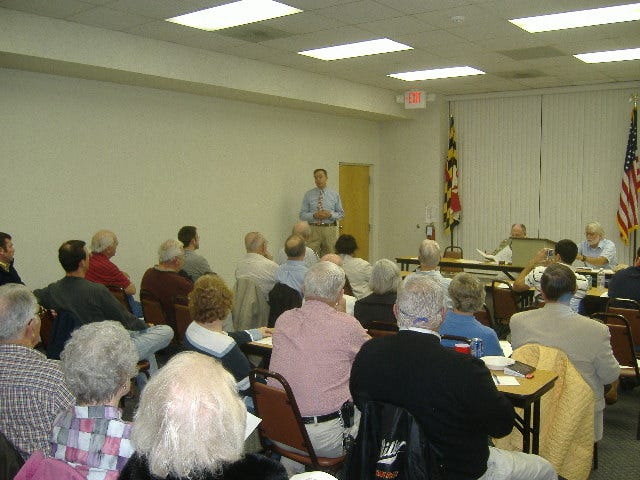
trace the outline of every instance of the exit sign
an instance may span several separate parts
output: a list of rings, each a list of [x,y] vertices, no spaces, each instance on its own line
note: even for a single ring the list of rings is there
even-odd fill
[[[415,90],[417,91],[406,91],[404,98],[404,103],[405,109],[422,109],[426,108],[427,95],[425,91]]]

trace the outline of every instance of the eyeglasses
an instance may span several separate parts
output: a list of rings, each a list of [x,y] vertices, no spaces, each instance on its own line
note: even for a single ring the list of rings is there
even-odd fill
[[[402,310],[398,304],[398,309],[400,313],[407,317],[412,318],[414,319],[413,323],[422,322],[429,322],[429,319],[426,317],[420,317],[413,314],[410,314]]]

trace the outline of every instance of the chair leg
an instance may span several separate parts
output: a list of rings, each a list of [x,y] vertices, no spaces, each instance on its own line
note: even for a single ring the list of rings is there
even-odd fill
[[[593,452],[593,470],[597,470],[598,468],[598,453],[597,442],[594,443]]]
[[[638,416],[638,421],[636,437],[637,440],[640,440],[640,410]]]

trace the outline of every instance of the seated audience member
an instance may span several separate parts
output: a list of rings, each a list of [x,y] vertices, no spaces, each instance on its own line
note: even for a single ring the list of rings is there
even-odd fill
[[[76,405],[69,410],[60,413],[54,422],[51,437],[51,457],[67,462],[86,478],[116,479],[134,450],[130,440],[131,424],[122,420],[118,406],[121,398],[130,391],[131,378],[137,374],[137,353],[127,331],[118,323],[111,320],[82,326],[73,332],[61,355],[61,363],[66,382],[76,398]]]
[[[304,239],[305,243],[305,251],[304,262],[307,267],[310,267],[319,261],[317,253],[308,246],[308,244],[311,238],[311,227],[307,221],[299,221],[294,226],[292,230],[292,235],[298,235]],[[276,264],[282,265],[287,259],[287,255],[283,246],[279,250],[276,257]]]
[[[484,356],[502,356],[503,354],[496,332],[475,319],[474,312],[479,311],[483,308],[486,293],[484,286],[475,275],[467,273],[460,273],[452,278],[448,291],[454,308],[446,312],[445,319],[438,331],[441,335],[455,335],[470,338],[479,338],[483,340]],[[450,340],[443,340],[441,345],[452,348],[457,342]]]
[[[12,237],[8,234],[0,231],[0,286],[9,283],[13,283],[24,284],[14,266],[14,259],[15,249],[12,241]]]
[[[365,329],[370,328],[371,321],[380,321],[395,324],[396,320],[392,310],[395,303],[397,290],[399,285],[402,281],[399,268],[396,263],[388,259],[381,259],[374,264],[369,282],[369,287],[373,293],[355,302],[354,311],[354,315]]]
[[[598,222],[592,222],[587,224],[585,231],[586,239],[579,244],[577,259],[582,262],[588,267],[594,269],[612,269],[618,264],[616,248],[614,242],[605,238],[605,233],[602,225]]]
[[[510,400],[497,390],[490,373],[481,360],[441,346],[438,334],[445,312],[443,289],[433,280],[423,275],[405,279],[398,292],[397,302],[394,308],[400,330],[397,335],[375,338],[365,344],[356,356],[351,373],[350,389],[358,408],[362,410],[368,400],[386,402],[407,409],[422,427],[432,445],[442,456],[447,480],[481,479],[528,480],[554,480],[558,477],[550,463],[540,456],[497,449],[489,446],[489,437],[503,437],[512,430],[515,413]]]
[[[543,308],[518,313],[512,316],[510,323],[511,327],[511,342],[514,350],[527,343],[534,343],[562,350],[592,389],[595,397],[595,415],[594,422],[596,443],[603,437],[603,412],[605,405],[603,386],[610,384],[619,378],[619,367],[611,348],[609,331],[606,325],[573,312],[569,305],[570,301],[576,290],[576,278],[574,272],[563,264],[551,264],[544,272],[541,279],[541,288],[545,304]]]
[[[62,279],[42,289],[34,290],[35,295],[42,306],[49,309],[70,311],[75,315],[81,324],[85,324],[107,320],[115,320],[119,322],[127,329],[138,352],[138,360],[146,359],[150,362],[150,374],[156,373],[157,365],[154,353],[167,346],[173,337],[173,332],[169,326],[165,325],[150,326],[126,310],[122,304],[118,302],[105,286],[89,281],[84,278],[89,266],[90,258],[84,242],[80,240],[69,240],[61,245],[58,252],[58,258],[66,274]]]
[[[254,281],[266,298],[276,282],[275,275],[278,265],[272,260],[272,256],[267,249],[267,242],[263,235],[258,232],[249,232],[245,237],[245,246],[247,254],[238,262],[235,273],[236,279],[243,277],[247,277]]]
[[[142,311],[140,303],[136,301],[133,296],[136,292],[136,287],[130,280],[129,275],[119,269],[110,259],[117,254],[118,240],[115,234],[108,230],[100,230],[93,235],[91,243],[91,255],[88,269],[85,276],[87,280],[107,286],[115,286],[123,288],[126,294],[133,314],[137,317],[142,317]]]
[[[285,241],[285,250],[287,257],[287,261],[279,266],[275,273],[275,277],[276,281],[286,285],[297,291],[302,297],[302,286],[304,278],[308,268],[304,262],[305,250],[305,242],[303,238],[297,235],[292,235]]]
[[[199,242],[200,238],[195,226],[183,226],[178,233],[178,240],[183,243],[184,251],[184,263],[182,269],[194,283],[200,276],[210,273],[213,273],[208,261],[201,255],[194,252],[199,248]]]
[[[193,287],[193,283],[187,278],[179,274],[184,262],[184,251],[181,243],[177,240],[170,239],[162,243],[158,250],[158,259],[159,263],[153,267],[148,269],[143,276],[141,283],[141,290],[149,292],[158,298],[164,311],[166,321],[175,331],[175,319],[174,304],[176,297],[186,297]]]
[[[355,303],[357,301],[356,297],[352,295],[352,290],[348,279],[345,274],[345,285],[343,288],[343,295],[335,309],[353,316]],[[321,261],[326,261],[336,265],[342,269],[342,258],[338,254],[332,253],[324,254],[320,260]]]
[[[416,276],[425,276],[432,279],[442,287],[445,295],[445,302],[448,309],[452,308],[451,300],[448,295],[448,289],[451,279],[443,276],[437,269],[441,258],[441,251],[438,243],[434,240],[426,239],[420,243],[418,259],[420,263],[419,268],[405,278],[405,281]]]
[[[492,255],[496,256],[496,259],[508,263],[512,263],[512,255],[511,244],[513,238],[527,238],[526,226],[523,224],[513,224],[510,232],[510,236],[502,241],[496,250],[492,251]]]
[[[276,461],[257,454],[243,454],[246,414],[246,409],[236,390],[234,378],[213,358],[194,352],[182,352],[171,359],[147,385],[141,394],[139,406],[135,415],[132,438],[137,450],[124,468],[119,480],[150,480],[169,479],[228,480],[255,479],[284,480],[288,478],[283,467]]]
[[[342,266],[349,281],[354,295],[358,299],[368,296],[371,292],[369,285],[369,280],[371,276],[372,268],[369,262],[363,259],[352,256],[358,248],[355,238],[351,235],[344,234],[339,236],[335,244],[335,252],[340,255],[342,262]]]
[[[541,278],[548,264],[556,263],[564,265],[571,269],[576,276],[577,289],[570,302],[570,306],[573,311],[578,312],[580,303],[587,293],[592,283],[584,276],[575,272],[571,266],[576,257],[578,249],[577,245],[571,240],[564,239],[557,242],[554,251],[554,255],[550,260],[547,256],[547,249],[540,250],[521,272],[518,277],[514,282],[512,287],[515,292],[523,292],[527,291],[531,288],[535,288],[537,295],[541,294],[541,289],[540,284]]]
[[[608,298],[623,298],[632,299],[640,302],[640,247],[636,253],[636,257],[633,265],[619,271],[613,275],[609,281],[608,292]]]
[[[265,327],[237,332],[224,332],[222,328],[224,319],[228,316],[232,308],[233,293],[219,276],[212,274],[207,274],[197,280],[192,291],[189,295],[189,306],[192,322],[187,329],[185,335],[185,343],[190,348],[218,359],[226,369],[234,375],[237,383],[238,391],[243,395],[250,395],[248,374],[252,367],[247,358],[237,345],[271,336],[271,330]]]
[[[40,341],[40,320],[37,314],[38,308],[36,298],[26,287],[16,284],[7,284],[0,287],[0,430],[9,441],[18,449],[24,458],[39,450],[48,450],[49,446],[48,440],[54,420],[60,411],[66,410],[74,404],[74,397],[66,384],[58,361],[48,359],[34,348]]]
[[[282,375],[288,382],[292,389],[315,451],[318,456],[334,458],[343,455],[343,437],[356,434],[359,420],[359,412],[355,413],[352,426],[346,426],[340,416],[341,407],[352,400],[348,388],[351,363],[362,345],[370,337],[354,317],[335,309],[341,298],[345,275],[340,268],[329,262],[321,261],[310,268],[304,280],[305,301],[302,307],[286,311],[278,318],[273,335],[273,351],[269,369]],[[299,470],[302,466],[283,458],[290,472]]]

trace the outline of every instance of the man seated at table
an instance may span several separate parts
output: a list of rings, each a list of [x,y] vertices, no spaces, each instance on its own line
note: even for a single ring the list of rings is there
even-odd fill
[[[603,430],[603,412],[605,403],[603,386],[613,383],[618,379],[620,368],[613,354],[610,342],[610,335],[607,326],[571,311],[570,302],[576,290],[576,277],[573,271],[565,265],[557,263],[546,268],[541,279],[541,288],[545,304],[543,308],[517,313],[511,317],[511,343],[514,350],[527,343],[534,343],[562,350],[594,392],[595,401],[594,436],[596,442],[602,438]]]
[[[591,222],[586,225],[585,232],[586,239],[579,244],[577,259],[585,264],[588,268],[597,269],[612,269],[618,264],[616,247],[613,241],[606,239],[604,230],[602,226],[599,222]]]
[[[304,277],[308,269],[304,261],[306,246],[304,239],[298,235],[292,234],[285,242],[285,250],[287,257],[287,261],[282,264],[276,269],[275,274],[276,282],[284,284],[297,291],[301,296],[303,295],[302,288]]]
[[[272,259],[272,257],[267,248],[268,243],[264,236],[258,232],[248,232],[244,238],[246,253],[243,258],[238,262],[235,273],[236,280],[242,277],[250,278],[262,292],[266,300],[266,298],[276,282],[275,275],[278,265]]]
[[[513,238],[527,238],[526,225],[517,223],[511,226],[510,236],[502,241],[496,249],[492,253],[498,261],[503,261],[508,264],[512,263],[512,255],[511,244]]]
[[[358,408],[362,409],[367,399],[390,403],[404,408],[410,412],[422,427],[431,444],[441,453],[448,480],[479,479],[555,480],[557,476],[550,462],[538,456],[489,447],[488,437],[503,437],[512,431],[515,414],[511,401],[497,390],[490,372],[481,360],[442,346],[437,333],[445,315],[444,292],[436,282],[424,276],[415,276],[406,280],[400,288],[394,310],[400,330],[397,335],[375,338],[363,345],[354,362],[351,373],[350,390]]]
[[[358,427],[359,412],[352,418],[342,418],[341,407],[352,399],[349,390],[349,374],[354,357],[369,337],[358,321],[353,316],[335,310],[342,295],[345,278],[344,272],[336,264],[321,260],[310,268],[304,279],[305,302],[302,307],[286,311],[278,318],[273,335],[273,350],[270,363],[270,369],[282,375],[290,384],[311,441],[318,456],[334,458],[343,455],[343,438],[347,435],[356,435]],[[292,472],[301,469],[301,465],[282,459],[288,470]]]
[[[425,276],[437,282],[443,289],[445,297],[445,303],[447,308],[452,308],[452,304],[448,294],[448,289],[451,279],[443,276],[437,268],[441,259],[441,251],[438,243],[434,240],[426,239],[420,243],[418,259],[420,263],[419,268],[405,278],[405,281],[410,278],[417,276]]]
[[[486,294],[485,287],[476,276],[468,273],[459,273],[452,280],[449,286],[448,292],[453,304],[453,309],[448,310],[439,331],[440,335],[454,335],[469,338],[480,338],[483,342],[485,356],[502,356],[503,352],[496,333],[493,329],[481,324],[474,316],[474,312],[482,310]],[[456,342],[452,340],[442,340],[443,345],[452,348]]]
[[[291,233],[293,235],[298,235],[304,239],[305,243],[305,253],[304,262],[307,267],[310,267],[319,261],[317,253],[308,246],[311,238],[311,227],[307,221],[299,221],[294,226]],[[281,265],[287,261],[287,255],[283,246],[279,249],[275,260],[277,264]]]
[[[520,273],[518,277],[514,282],[512,287],[515,292],[523,292],[527,291],[531,288],[535,288],[537,296],[541,294],[541,290],[540,281],[545,270],[549,264],[556,263],[564,265],[571,269],[576,276],[576,281],[577,289],[570,302],[571,309],[575,312],[579,311],[580,302],[586,296],[591,285],[591,281],[584,276],[575,272],[571,265],[575,261],[578,250],[577,246],[572,240],[564,239],[557,242],[553,251],[553,256],[549,258],[547,249],[540,249],[536,254]]]

